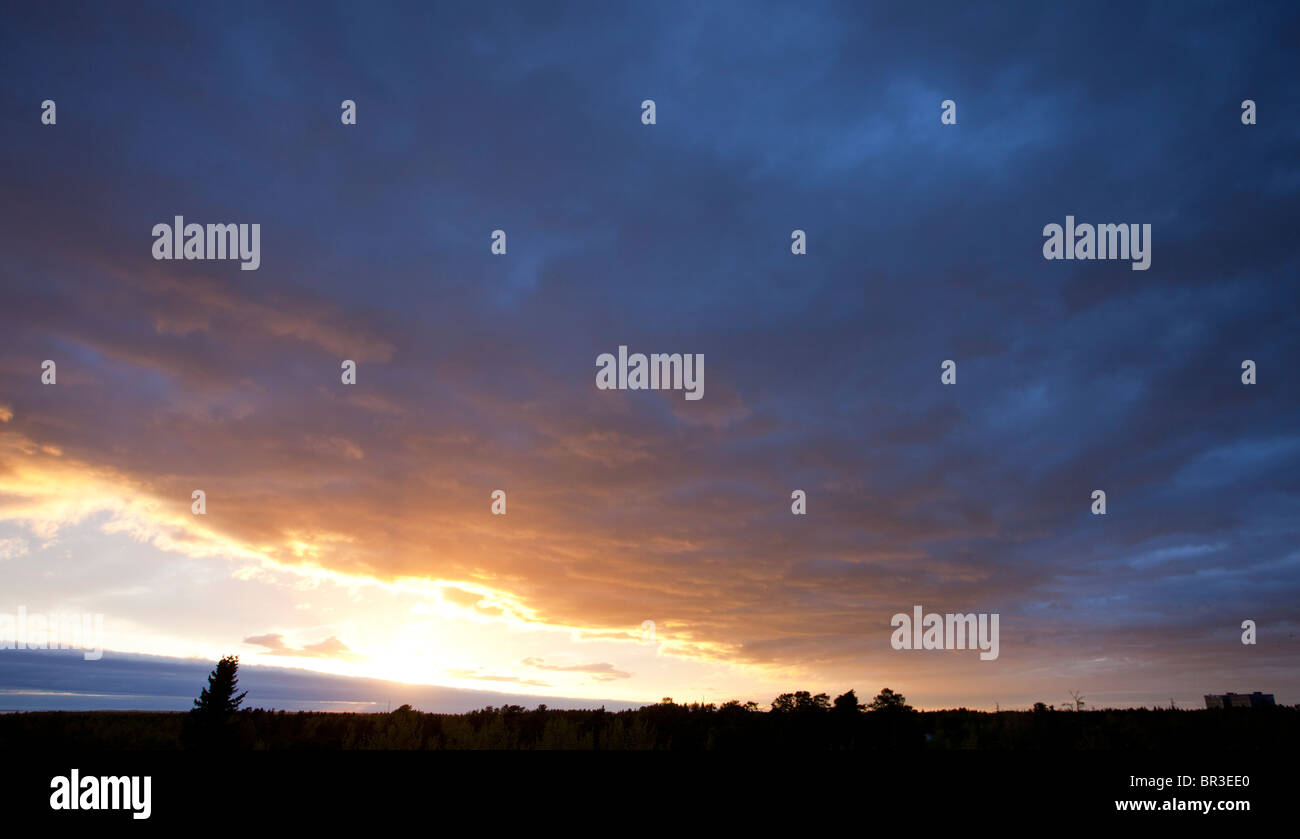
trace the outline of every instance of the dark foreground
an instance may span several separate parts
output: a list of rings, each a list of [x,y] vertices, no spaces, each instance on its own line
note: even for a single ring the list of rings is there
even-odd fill
[[[1293,751],[1300,743],[1300,710],[1285,707],[1239,711],[1121,710],[1012,712],[942,711],[864,711],[762,712],[738,706],[660,704],[623,712],[524,709],[515,705],[463,714],[427,714],[405,708],[381,715],[250,710],[237,712],[220,724],[198,727],[189,714],[161,712],[41,712],[0,715],[0,753],[57,749],[119,751],[200,749],[302,751],[369,750],[587,750],[758,751],[921,750],[1094,751]]]
[[[442,818],[446,813],[468,814],[503,831],[515,819],[530,830],[541,820],[571,820],[592,832],[623,824],[698,832],[771,834],[782,823],[827,830],[855,819],[873,824],[953,822],[969,830],[1092,822],[1133,823],[1127,830],[1182,830],[1195,821],[1214,831],[1250,829],[1244,821],[1294,818],[1300,712],[1290,707],[1253,711],[1096,710],[1079,712],[837,711],[785,712],[661,704],[624,712],[494,708],[453,716],[402,709],[384,714],[242,711],[216,724],[198,725],[192,714],[159,712],[39,712],[0,716],[0,816],[78,826],[158,824],[168,831],[192,829],[197,814],[219,813],[232,824],[288,827],[300,832],[316,821],[336,832],[343,820]],[[79,781],[83,797],[109,782],[128,781],[149,793],[148,813],[58,808],[59,790]]]

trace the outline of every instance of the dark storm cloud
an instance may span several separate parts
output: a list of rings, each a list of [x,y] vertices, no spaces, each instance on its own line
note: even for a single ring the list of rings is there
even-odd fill
[[[1003,632],[1034,646],[1026,668],[1127,637],[1139,655],[1176,673],[1198,639],[1252,617],[1287,632],[1299,586],[1295,202],[1300,188],[1294,7],[1082,4],[999,13],[960,4],[911,9],[844,4],[653,4],[634,10],[597,4],[394,7],[135,7],[125,18],[90,7],[17,10],[0,64],[4,260],[0,397],[14,414],[0,432],[59,447],[67,459],[128,474],[186,509],[193,485],[209,490],[212,524],[246,543],[280,544],[288,533],[345,533],[356,540],[320,560],[342,571],[465,579],[486,571],[550,621],[634,629],[648,615],[744,660],[877,664],[891,613],[912,606],[1003,612]],[[706,358],[706,398],[596,392],[594,358],[623,344],[643,352],[701,352]],[[178,213],[193,221],[262,223],[262,267],[152,261],[148,230]],[[1041,228],[1070,214],[1082,222],[1152,223],[1152,264],[1043,261]],[[59,392],[36,387],[43,358],[60,359]],[[509,490],[509,518],[486,521],[488,492]],[[38,102],[58,100],[58,127],[39,125]],[[358,386],[338,385],[341,359],[359,361]],[[791,229],[808,230],[809,255],[790,256]],[[338,124],[341,99],[358,101],[358,126]],[[958,385],[939,386],[939,362],[958,360]],[[809,492],[809,516],[789,515],[793,488]],[[1088,515],[1089,494],[1106,489],[1110,515]],[[657,99],[659,125],[640,125],[641,99]],[[939,126],[939,102],[957,100],[958,125]],[[1259,125],[1240,125],[1241,99],[1259,102]],[[508,256],[488,254],[492,229],[508,231]],[[1259,363],[1260,385],[1238,383],[1243,358]],[[1297,651],[1292,637],[1267,653],[1280,659]]]

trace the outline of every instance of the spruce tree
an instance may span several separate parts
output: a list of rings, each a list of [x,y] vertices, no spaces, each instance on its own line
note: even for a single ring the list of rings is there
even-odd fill
[[[248,692],[235,695],[238,685],[237,675],[238,667],[238,656],[226,656],[221,659],[208,678],[208,687],[201,690],[200,696],[194,703],[194,711],[199,714],[216,717],[222,717],[237,712]]]

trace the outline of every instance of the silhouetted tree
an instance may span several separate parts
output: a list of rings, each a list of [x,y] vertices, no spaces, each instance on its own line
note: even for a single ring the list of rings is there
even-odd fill
[[[828,711],[831,707],[830,697],[824,693],[813,695],[808,691],[798,691],[794,693],[782,694],[775,698],[771,704],[771,710],[778,713],[798,712],[802,713]]]
[[[208,687],[201,690],[200,696],[194,703],[194,711],[204,715],[223,716],[237,712],[248,692],[235,695],[238,685],[237,673],[238,669],[238,656],[227,656],[222,658],[208,678]]]
[[[854,690],[850,689],[849,691],[835,698],[833,705],[835,711],[841,713],[856,713],[864,709],[864,705],[859,703]]]
[[[868,706],[868,710],[875,711],[909,712],[914,709],[906,704],[904,695],[893,692],[890,688],[884,688],[872,701]]]
[[[185,747],[195,749],[238,748],[241,738],[240,727],[235,718],[247,693],[236,694],[238,683],[238,656],[222,657],[208,678],[208,686],[202,690],[191,711],[186,717],[182,732],[182,742]]]

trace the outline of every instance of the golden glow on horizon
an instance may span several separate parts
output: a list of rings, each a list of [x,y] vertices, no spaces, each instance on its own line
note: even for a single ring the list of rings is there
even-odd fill
[[[658,644],[643,644],[640,627],[581,626],[548,622],[511,592],[474,580],[397,576],[390,579],[326,568],[323,564],[355,541],[354,535],[335,532],[285,532],[281,542],[248,544],[221,532],[190,511],[190,499],[163,500],[149,487],[115,471],[71,459],[9,432],[0,439],[0,521],[20,524],[39,539],[52,542],[63,529],[107,513],[100,532],[121,535],[160,551],[200,560],[220,559],[232,563],[231,579],[285,588],[304,599],[292,608],[314,614],[308,598],[333,597],[319,634],[342,638],[349,651],[330,655],[293,654],[293,650],[241,652],[246,662],[419,684],[513,693],[644,699],[662,689],[637,687],[580,670],[581,659],[560,659],[542,671],[521,666],[521,638],[527,636],[542,649],[588,647],[620,662],[629,656],[671,666],[664,658],[715,672],[728,656],[724,646],[668,636],[669,624],[660,623]],[[210,657],[224,652],[220,644],[166,637],[120,618],[112,650],[162,655]],[[766,678],[762,668],[729,665],[713,679],[738,686]],[[278,615],[267,623],[299,624],[298,616]],[[672,679],[657,673],[656,682],[670,685]]]

